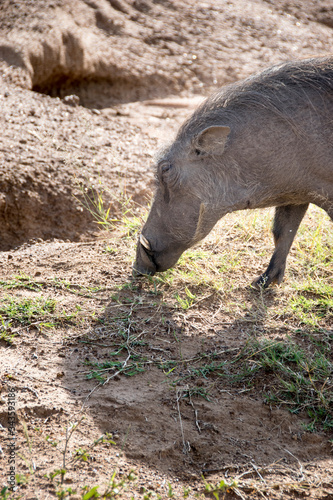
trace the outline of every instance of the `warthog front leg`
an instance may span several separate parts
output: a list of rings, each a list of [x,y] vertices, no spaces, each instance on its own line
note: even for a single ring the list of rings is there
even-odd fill
[[[276,207],[273,228],[273,233],[275,245],[275,250],[266,271],[257,279],[253,282],[253,286],[266,288],[272,283],[281,283],[284,275],[287,257],[291,246],[299,226],[305,214],[309,204],[295,205],[289,205],[280,207]]]

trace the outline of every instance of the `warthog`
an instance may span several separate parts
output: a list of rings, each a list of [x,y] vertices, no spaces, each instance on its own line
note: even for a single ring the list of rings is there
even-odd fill
[[[314,203],[323,209],[333,218],[333,57],[325,57],[287,63],[273,67],[243,81],[223,88],[207,99],[181,127],[173,143],[163,150],[157,162],[157,189],[147,221],[143,228],[138,242],[136,260],[133,267],[134,275],[152,275],[156,272],[164,271],[173,266],[184,251],[204,238],[212,229],[218,220],[226,214],[238,210],[276,206],[273,228],[275,249],[267,269],[254,283],[258,286],[266,287],[272,283],[282,281],[288,253],[300,223],[310,203]]]

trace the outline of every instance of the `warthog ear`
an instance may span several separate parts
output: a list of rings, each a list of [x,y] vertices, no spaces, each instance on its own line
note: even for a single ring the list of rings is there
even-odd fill
[[[212,126],[205,129],[196,136],[193,143],[195,148],[201,152],[204,152],[212,154],[222,154],[224,150],[227,138],[230,132],[230,128],[227,126]]]

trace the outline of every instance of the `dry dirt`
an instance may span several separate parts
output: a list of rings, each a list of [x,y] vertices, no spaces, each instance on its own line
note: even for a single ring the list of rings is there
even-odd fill
[[[242,489],[226,493],[226,497],[259,498],[333,498],[332,435],[305,432],[299,416],[265,404],[260,393],[242,388],[224,388],[220,381],[202,377],[201,386],[210,389],[210,398],[186,398],[188,387],[171,384],[166,371],[158,368],[155,362],[168,360],[180,353],[184,361],[204,352],[239,350],[248,337],[247,322],[236,315],[224,314],[221,298],[204,300],[194,312],[176,310],[155,293],[151,282],[133,286],[130,275],[135,242],[123,237],[125,230],[110,235],[99,232],[92,216],[81,203],[100,192],[112,218],[120,217],[126,200],[145,206],[153,191],[153,156],[162,144],[171,138],[182,121],[211,90],[283,60],[331,54],[333,45],[333,5],[331,1],[265,0],[192,1],[188,0],[2,0],[0,7],[0,236],[1,300],[45,297],[56,301],[57,328],[48,328],[36,321],[27,326],[12,324],[8,332],[17,334],[12,344],[0,341],[0,366],[0,490],[8,481],[8,390],[15,387],[17,415],[16,473],[25,477],[12,498],[55,498],[57,491],[68,489],[61,498],[81,498],[83,486],[98,486],[101,495],[115,470],[118,483],[133,469],[137,478],[119,494],[119,498],[142,498],[148,489],[152,498],[183,498],[190,487],[189,499],[204,493],[203,472],[210,483],[241,476]],[[138,347],[148,355],[152,367],[132,377],[114,374],[104,386],[86,378],[87,363],[107,359],[118,327],[117,318],[127,318],[125,335],[136,334],[150,346]],[[236,297],[255,310],[257,301],[246,286],[257,270],[250,269],[240,282]],[[68,471],[61,487],[59,477],[44,477],[65,465]],[[90,449],[94,440],[109,432],[115,444],[104,441]],[[90,456],[74,462],[77,449],[88,450]],[[79,422],[64,451],[70,423]],[[274,303],[284,291],[267,296]]]

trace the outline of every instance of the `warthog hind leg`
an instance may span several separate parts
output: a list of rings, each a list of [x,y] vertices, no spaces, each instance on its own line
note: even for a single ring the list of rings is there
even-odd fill
[[[309,204],[295,205],[289,205],[280,207],[276,207],[273,228],[273,233],[275,245],[275,249],[267,269],[263,274],[252,283],[253,286],[266,288],[273,283],[281,283],[284,275],[287,257],[291,246],[299,226],[305,214]]]

